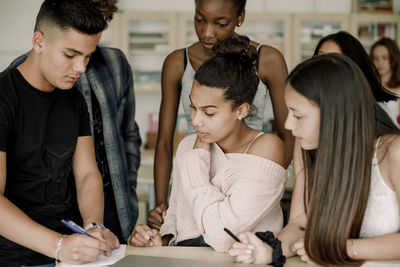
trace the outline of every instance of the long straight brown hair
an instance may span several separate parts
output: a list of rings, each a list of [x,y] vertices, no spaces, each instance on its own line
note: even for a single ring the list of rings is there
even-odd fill
[[[318,150],[309,151],[302,150],[305,175],[304,203],[307,216],[307,225],[305,237],[305,248],[309,257],[319,265],[358,265],[363,264],[361,260],[352,259],[347,253],[346,244],[348,238],[358,238],[367,204],[370,185],[371,168],[375,138],[386,133],[398,133],[397,129],[386,114],[377,104],[367,81],[363,74],[356,64],[344,55],[334,54],[328,54],[310,59],[297,66],[288,77],[288,82],[298,92],[319,105],[321,114],[319,142]]]

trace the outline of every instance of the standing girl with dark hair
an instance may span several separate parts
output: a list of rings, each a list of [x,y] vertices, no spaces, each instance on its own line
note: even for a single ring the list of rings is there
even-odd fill
[[[400,53],[399,48],[395,41],[394,41],[389,38],[382,38],[375,43],[371,48],[370,55],[378,71],[381,78],[382,84],[384,87],[393,93],[399,95],[400,91]],[[389,106],[393,114],[397,117],[400,115],[399,108],[399,101],[392,101],[394,102],[389,102]]]
[[[300,254],[302,260],[323,265],[360,265],[363,261],[400,259],[400,212],[399,208],[400,182],[398,175],[400,171],[400,133],[388,116],[377,104],[372,94],[367,81],[359,68],[348,58],[339,54],[329,54],[310,59],[297,66],[289,76],[285,92],[285,98],[289,113],[285,126],[296,138],[294,155],[295,181],[289,223],[278,235],[282,243],[282,252],[287,257]],[[260,263],[272,263],[272,248],[250,233],[238,235],[242,242],[233,244],[230,253],[237,262]],[[245,250],[251,250],[253,254],[247,254]]]
[[[389,101],[398,100],[397,96],[382,86],[380,77],[378,71],[370,57],[368,55],[360,41],[347,32],[343,31],[339,31],[339,32],[328,35],[321,39],[317,45],[314,52],[314,56],[330,53],[338,53],[346,55],[356,63],[363,73],[367,80],[374,96],[379,105],[387,112],[395,124],[397,124],[394,114],[391,112],[387,103]]]
[[[151,227],[158,229],[163,221],[162,214],[167,207],[167,198],[172,165],[173,139],[179,104],[181,102],[186,115],[188,127],[188,134],[195,133],[190,118],[190,105],[189,96],[193,83],[195,73],[203,62],[214,56],[212,49],[217,42],[236,34],[234,29],[241,26],[244,21],[246,0],[195,0],[195,6],[194,25],[199,41],[188,47],[174,51],[165,60],[162,72],[162,98],[159,115],[159,130],[157,140],[155,156],[154,177],[157,207],[150,212],[148,222]],[[246,119],[247,125],[256,130],[262,130],[266,100],[267,86],[271,97],[278,133],[285,145],[285,167],[291,162],[294,140],[289,131],[284,129],[284,121],[287,115],[287,110],[284,103],[284,83],[287,76],[287,69],[285,61],[280,52],[272,47],[251,41],[251,46],[257,48],[257,73],[260,80],[253,104],[256,108],[254,114]]]
[[[381,84],[379,73],[375,67],[373,62],[370,58],[359,40],[358,40],[349,33],[344,31],[340,31],[336,33],[328,35],[321,39],[314,50],[314,56],[330,53],[338,53],[346,55],[354,61],[362,71],[366,78],[369,84],[376,101],[381,102],[386,102],[392,100],[396,100],[397,96],[384,88]]]
[[[273,134],[267,134],[251,128],[244,121],[249,114],[256,93],[259,80],[254,65],[257,58],[257,51],[249,42],[247,38],[234,35],[218,43],[214,51],[216,56],[204,62],[196,73],[190,96],[192,122],[197,135],[188,135],[179,145],[174,161],[173,181],[169,207],[160,231],[152,230],[146,225],[136,226],[129,243],[136,246],[147,246],[172,244],[183,246],[204,246],[209,245],[218,251],[226,251],[234,240],[222,230],[225,226],[235,233],[270,229],[276,233],[282,229],[283,219],[280,203],[286,180],[284,145],[280,138]]]

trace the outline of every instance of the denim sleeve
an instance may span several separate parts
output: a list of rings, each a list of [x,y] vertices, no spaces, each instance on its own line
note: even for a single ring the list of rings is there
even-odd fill
[[[142,143],[140,135],[138,126],[135,120],[135,97],[134,90],[132,73],[131,68],[124,55],[122,60],[125,67],[121,68],[125,71],[124,78],[124,93],[126,97],[124,116],[121,131],[123,135],[128,166],[129,176],[129,182],[130,186],[136,187],[137,183],[137,171],[139,167],[140,163],[140,148]]]
[[[10,64],[7,69],[14,67],[17,67],[18,66],[25,61],[28,56],[30,52],[26,52],[26,53],[13,60]]]

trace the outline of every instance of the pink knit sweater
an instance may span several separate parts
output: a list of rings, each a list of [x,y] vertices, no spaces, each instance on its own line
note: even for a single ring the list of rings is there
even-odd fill
[[[171,245],[184,240],[198,237],[202,235],[206,243],[213,247],[217,251],[226,251],[234,240],[222,229],[226,227],[236,234],[246,231],[271,231],[276,234],[281,230],[283,222],[280,200],[283,194],[287,175],[286,170],[277,163],[255,155],[238,153],[225,154],[217,144],[212,144],[210,152],[204,149],[192,149],[196,139],[196,135],[191,135],[184,138],[179,145],[174,161],[172,189],[167,212],[160,230],[161,235],[172,234]]]

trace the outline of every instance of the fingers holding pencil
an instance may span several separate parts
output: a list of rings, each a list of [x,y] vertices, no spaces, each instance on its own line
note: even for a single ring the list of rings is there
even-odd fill
[[[228,252],[233,258],[235,262],[242,263],[265,264],[269,264],[272,260],[272,248],[265,243],[264,243],[253,233],[249,232],[245,232],[240,234],[237,236],[240,242],[234,242],[231,246]]]

